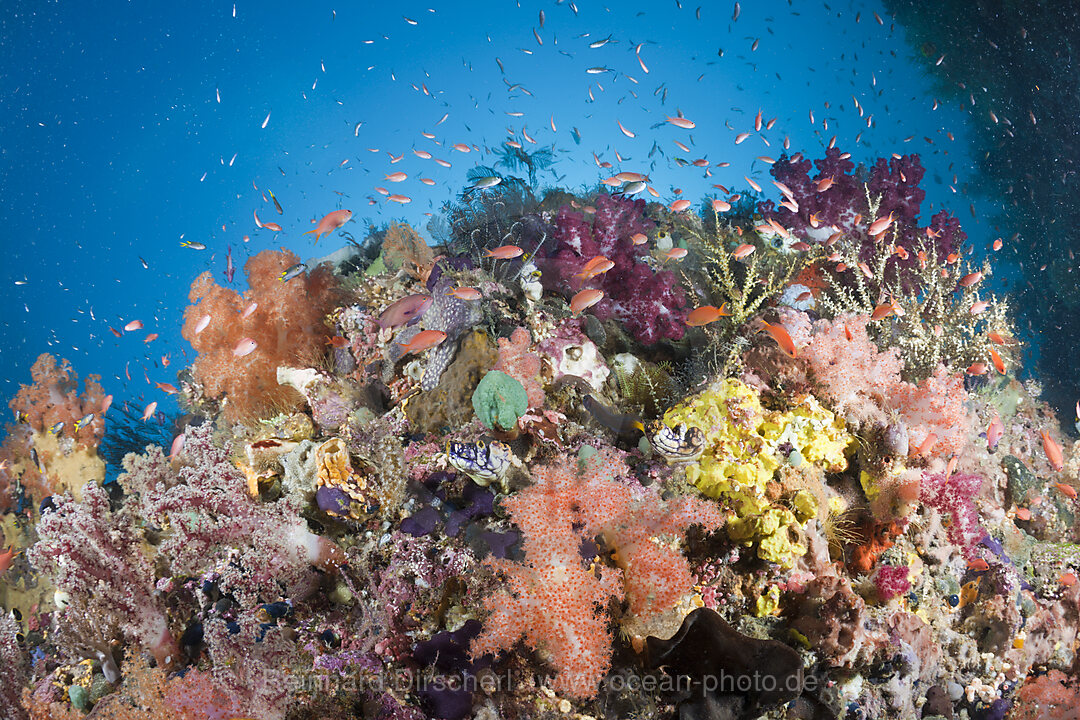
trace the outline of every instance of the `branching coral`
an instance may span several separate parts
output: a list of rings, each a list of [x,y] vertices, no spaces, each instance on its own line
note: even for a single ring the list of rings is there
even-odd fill
[[[410,225],[392,221],[387,229],[382,241],[381,259],[386,267],[393,270],[401,270],[414,278],[420,279],[429,270],[434,259],[433,251]]]
[[[28,551],[28,558],[33,566],[50,577],[57,587],[71,594],[80,594],[88,597],[87,610],[113,620],[113,624],[121,629],[128,640],[144,647],[153,653],[159,665],[165,667],[179,658],[178,649],[170,631],[163,600],[155,589],[155,575],[153,565],[142,544],[141,535],[130,512],[124,509],[114,513],[110,510],[108,497],[104,490],[92,483],[84,487],[82,503],[62,498],[56,500],[56,510],[44,514],[36,529],[41,539]]]
[[[323,319],[335,306],[337,281],[328,268],[319,267],[286,282],[281,279],[282,273],[300,261],[292,252],[265,250],[249,259],[244,266],[250,288],[242,294],[216,284],[208,271],[193,281],[189,297],[192,304],[185,311],[182,335],[199,353],[192,366],[194,378],[202,385],[204,396],[212,398],[227,397],[226,416],[233,423],[276,408],[296,406],[301,399],[294,389],[277,385],[277,366],[311,364],[324,350],[324,344],[329,335]],[[254,342],[256,348],[245,355],[240,345],[246,338]]]
[[[558,672],[554,680],[555,690],[580,698],[592,697],[610,664],[611,642],[602,610],[611,598],[628,598],[631,612],[648,617],[668,611],[691,590],[692,577],[684,557],[663,539],[680,537],[692,523],[715,529],[724,521],[720,511],[709,503],[686,497],[662,503],[656,492],[616,478],[626,472],[622,462],[610,453],[591,458],[581,476],[566,461],[534,471],[535,484],[503,502],[524,536],[524,563],[493,559],[490,564],[507,578],[507,586],[484,599],[490,614],[471,648],[474,656],[510,649],[520,637],[542,653]],[[619,570],[597,564],[590,570],[579,552],[583,539],[599,536],[617,552]]]
[[[779,251],[765,250],[766,243],[759,237],[753,252],[742,261],[734,259],[732,252],[735,247],[751,239],[737,235],[733,227],[723,225],[718,213],[714,209],[710,222],[703,225],[696,217],[684,214],[676,218],[676,228],[689,242],[700,262],[704,283],[698,292],[708,300],[701,303],[723,308],[731,315],[713,326],[718,333],[709,344],[710,362],[725,376],[733,373],[741,353],[748,344],[749,322],[754,315],[780,296],[793,277],[819,254],[816,250],[797,252],[785,245]],[[696,283],[692,277],[687,278],[693,287]]]
[[[862,251],[867,260],[859,260],[860,246],[850,238],[840,240],[834,248],[840,262],[825,269],[829,287],[817,300],[828,316],[835,317],[845,313],[869,315],[888,301],[894,304],[894,310],[868,327],[878,345],[895,347],[903,359],[906,380],[917,381],[929,376],[940,363],[955,372],[965,370],[980,362],[985,370],[992,368],[991,349],[1000,356],[1010,354],[1002,344],[990,341],[991,332],[1005,341],[1013,336],[1007,301],[992,294],[980,292],[981,281],[960,283],[966,278],[990,276],[990,267],[986,263],[978,271],[965,262],[943,262],[929,242],[922,239],[914,243],[919,265],[892,280],[886,276],[887,263],[896,253],[886,241]]]
[[[982,484],[982,478],[974,475],[936,473],[924,475],[920,489],[920,498],[922,502],[949,516],[948,533],[949,540],[960,549],[969,560],[976,559],[975,546],[986,534],[986,530],[981,526],[978,511],[973,498]]]
[[[20,693],[26,682],[27,663],[21,650],[17,644],[15,636],[19,629],[9,613],[5,612],[0,615],[0,716],[12,720],[21,720],[27,717],[21,703]]]

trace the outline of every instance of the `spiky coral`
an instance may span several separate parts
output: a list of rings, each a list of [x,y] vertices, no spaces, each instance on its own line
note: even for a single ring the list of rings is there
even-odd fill
[[[327,267],[318,267],[287,282],[281,280],[282,273],[300,261],[292,252],[265,250],[246,261],[245,270],[250,288],[242,294],[215,284],[210,272],[203,273],[193,283],[188,297],[192,304],[185,311],[182,335],[199,353],[192,366],[193,376],[202,386],[204,396],[212,398],[228,397],[225,407],[226,418],[235,422],[276,407],[297,405],[302,399],[292,388],[279,386],[276,374],[278,366],[309,363],[321,353],[329,334],[322,318],[335,306],[337,281]],[[254,340],[256,347],[250,354],[239,356],[235,352],[242,339]],[[253,305],[254,309],[245,317],[240,316]]]
[[[691,523],[714,529],[724,521],[716,506],[688,497],[662,503],[656,492],[616,478],[626,472],[622,460],[609,453],[591,459],[581,476],[565,461],[534,471],[535,484],[503,503],[524,535],[525,562],[491,561],[491,565],[507,578],[507,587],[484,599],[490,614],[471,648],[474,657],[511,648],[521,636],[529,645],[539,649],[558,672],[552,685],[556,690],[580,698],[592,697],[610,664],[611,642],[601,610],[611,598],[628,598],[631,612],[651,618],[670,609],[691,590],[692,576],[682,555],[661,538],[680,537]],[[590,570],[578,551],[583,539],[598,536],[618,552],[620,570],[599,565]]]
[[[700,261],[704,283],[697,282],[692,278],[687,278],[707,299],[709,304],[726,309],[731,316],[713,324],[711,332],[715,334],[707,349],[707,362],[715,367],[721,375],[730,375],[734,372],[741,353],[748,345],[749,321],[762,308],[780,296],[795,275],[817,256],[817,252],[793,252],[785,245],[783,252],[765,251],[765,242],[761,236],[752,241],[756,249],[743,261],[735,260],[732,253],[736,246],[753,238],[737,236],[734,227],[724,225],[718,213],[713,209],[709,223],[701,223],[694,215],[682,214],[675,219],[677,231],[686,238]]]
[[[885,302],[893,302],[899,309],[870,324],[869,330],[877,345],[895,347],[904,361],[904,378],[916,383],[932,374],[937,366],[944,365],[954,371],[962,371],[979,362],[991,366],[991,349],[1003,356],[1009,354],[1003,346],[995,348],[988,336],[992,332],[1005,338],[1013,336],[1007,301],[992,294],[980,292],[981,281],[962,286],[959,281],[978,272],[983,277],[990,276],[990,266],[984,263],[980,271],[961,261],[944,262],[931,242],[923,239],[912,242],[918,265],[898,271],[890,271],[890,263],[896,254],[893,243],[883,241],[866,247],[849,235],[833,246],[841,260],[824,271],[830,287],[818,297],[819,305],[828,318],[846,314],[870,315]]]

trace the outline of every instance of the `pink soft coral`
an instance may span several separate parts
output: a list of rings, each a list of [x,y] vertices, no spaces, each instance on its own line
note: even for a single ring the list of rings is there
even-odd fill
[[[503,502],[524,535],[525,562],[491,561],[492,566],[506,576],[507,586],[484,599],[490,613],[481,634],[472,643],[474,656],[509,649],[522,635],[530,646],[540,649],[558,672],[552,686],[558,691],[579,698],[591,698],[610,665],[611,641],[603,609],[611,598],[628,598],[631,613],[647,618],[666,612],[691,590],[693,579],[684,557],[660,538],[682,535],[689,525],[699,523],[712,530],[720,526],[724,519],[715,505],[691,496],[663,502],[655,489],[615,479],[626,472],[623,462],[611,452],[592,459],[581,476],[566,462],[541,468],[533,472],[537,483]],[[599,536],[615,550],[621,570],[599,566],[589,569],[579,551],[584,539]]]
[[[811,368],[823,394],[842,415],[856,424],[871,422],[886,424],[890,413],[899,416],[905,424],[910,448],[920,448],[929,439],[926,450],[929,456],[946,457],[960,453],[971,425],[965,405],[967,397],[961,376],[950,374],[941,366],[929,377],[916,385],[901,380],[902,363],[893,347],[882,352],[867,335],[866,326],[870,319],[867,315],[840,315],[834,321],[820,320],[811,324],[805,313],[785,309],[781,314],[782,321],[792,336],[800,356]]]
[[[94,482],[83,487],[81,503],[68,497],[56,498],[56,510],[44,513],[36,528],[40,539],[26,552],[29,562],[58,587],[74,596],[78,594],[86,599],[86,607],[99,616],[122,628],[126,637],[152,652],[159,665],[165,668],[179,659],[179,650],[170,631],[164,600],[156,590],[154,565],[144,548],[142,534],[133,515],[125,510],[111,511],[107,492]]]
[[[545,400],[545,394],[538,376],[541,368],[540,358],[536,353],[530,352],[531,338],[529,332],[524,328],[520,327],[514,330],[510,338],[498,338],[499,358],[492,369],[507,374],[520,382],[525,389],[528,397],[529,408],[542,408]]]
[[[37,433],[43,433],[63,422],[63,426],[58,435],[73,438],[84,447],[96,448],[104,434],[104,420],[100,413],[105,394],[100,382],[100,376],[90,375],[84,379],[83,392],[79,392],[78,377],[67,360],[61,360],[58,365],[56,357],[46,353],[39,356],[31,369],[32,385],[21,385],[18,393],[8,406]],[[92,413],[94,418],[76,428],[77,421]]]
[[[205,395],[212,398],[227,396],[226,417],[235,422],[275,407],[297,405],[302,399],[296,391],[277,383],[276,371],[279,366],[311,363],[322,351],[329,334],[323,318],[333,308],[337,282],[328,267],[319,267],[287,282],[281,280],[281,273],[298,262],[297,256],[287,251],[265,250],[246,261],[245,268],[250,288],[242,295],[216,284],[209,272],[203,273],[192,284],[189,299],[193,304],[185,310],[182,334],[199,353],[193,365],[193,375],[203,386]],[[245,337],[256,342],[256,350],[238,358],[233,352]],[[240,316],[253,302],[258,305],[245,319]]]

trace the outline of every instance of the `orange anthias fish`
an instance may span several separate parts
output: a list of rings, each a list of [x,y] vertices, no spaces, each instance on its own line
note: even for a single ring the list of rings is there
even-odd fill
[[[686,322],[687,326],[696,327],[703,326],[717,320],[721,317],[730,316],[725,304],[719,308],[707,305],[696,308],[687,315]]]
[[[696,126],[694,122],[684,117],[677,117],[665,116],[669,123],[683,129],[692,129]]]
[[[995,450],[1000,440],[1004,433],[1004,427],[999,415],[996,411],[988,426],[986,433],[988,448],[991,452]]]
[[[1071,499],[1076,499],[1078,495],[1076,488],[1067,484],[1059,482],[1052,483],[1058,490]]]
[[[436,330],[425,330],[418,333],[407,343],[398,343],[404,350],[405,354],[418,353],[435,346],[443,342],[447,336],[445,332]]]
[[[669,207],[672,212],[681,212],[689,208],[691,204],[690,200],[684,198],[673,201]]]
[[[574,276],[587,280],[597,276],[606,272],[614,267],[614,263],[604,256],[598,255],[586,263],[581,272],[575,274]]]
[[[153,401],[146,406],[142,415],[141,419],[145,421],[152,417],[155,413],[157,408],[157,402]]]
[[[233,355],[236,357],[243,357],[252,353],[258,346],[256,341],[246,336],[245,338],[241,339],[234,348]]]
[[[353,214],[351,210],[344,209],[334,211],[324,216],[313,230],[308,231],[302,234],[315,234],[315,242],[317,243],[322,236],[333,232],[341,227],[350,220]]]
[[[746,257],[754,252],[756,248],[754,245],[745,243],[740,245],[734,250],[733,255],[734,259],[740,259]]]
[[[964,276],[959,280],[958,285],[965,288],[975,285],[983,279],[983,272],[978,271]]]
[[[648,242],[648,237],[644,234],[639,232],[632,235],[631,240],[634,246],[645,244]]]
[[[480,299],[482,297],[482,293],[475,288],[474,287],[462,287],[456,287],[445,294],[455,297],[462,300],[472,301]]]
[[[1043,430],[1041,434],[1044,451],[1051,465],[1056,471],[1060,471],[1063,467],[1064,463],[1062,448],[1050,436],[1047,431]],[[1076,497],[1076,493],[1074,489],[1072,497]]]
[[[603,290],[592,288],[580,291],[571,298],[570,308],[573,313],[578,313],[599,302],[604,296]]]
[[[687,256],[688,252],[687,248],[674,247],[664,253],[665,259],[678,260]]]
[[[880,320],[895,314],[895,307],[894,302],[890,301],[881,304],[875,307],[872,313],[871,318],[872,321]]]
[[[991,347],[989,351],[995,369],[1002,375],[1006,374],[1006,367],[1000,355]]]
[[[9,546],[7,550],[0,553],[0,575],[3,575],[10,567],[15,557],[22,551],[16,551],[14,546]]]
[[[498,260],[506,260],[515,258],[521,256],[524,252],[520,247],[512,245],[505,245],[488,250],[485,254],[486,257],[491,257]]]
[[[797,356],[797,352],[792,339],[786,329],[781,324],[771,324],[763,320],[759,320],[762,329],[767,331],[777,343],[784,353],[793,358]]]

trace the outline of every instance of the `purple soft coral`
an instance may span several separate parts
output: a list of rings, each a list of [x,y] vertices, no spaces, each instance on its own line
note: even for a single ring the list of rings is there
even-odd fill
[[[600,254],[614,262],[614,267],[606,273],[588,282],[604,291],[605,296],[592,310],[601,320],[613,317],[620,321],[635,338],[646,345],[665,339],[679,340],[685,332],[684,318],[685,295],[674,273],[664,270],[656,271],[644,261],[646,251],[643,246],[635,246],[630,238],[637,233],[647,233],[654,225],[644,214],[646,203],[641,200],[616,199],[602,194],[595,199],[595,214],[591,224],[579,213],[564,205],[554,220],[556,246],[547,258],[538,261],[543,273],[544,282],[548,289],[570,295],[586,286],[577,275],[587,262]]]
[[[776,181],[787,187],[795,200],[797,212],[787,206],[778,208],[772,200],[759,203],[758,210],[766,217],[774,219],[800,237],[810,241],[823,242],[838,230],[861,240],[860,259],[869,262],[880,249],[881,237],[871,238],[867,233],[867,224],[871,219],[866,195],[880,200],[875,218],[891,216],[894,222],[888,232],[889,243],[905,248],[888,259],[887,276],[889,280],[897,279],[909,290],[917,284],[918,251],[923,241],[930,237],[940,259],[958,251],[967,236],[960,229],[958,220],[945,211],[936,213],[926,228],[918,227],[918,219],[925,192],[918,186],[926,173],[917,154],[877,159],[864,182],[847,154],[834,147],[826,150],[825,157],[814,162],[818,172],[811,178],[811,162],[798,154],[791,157],[782,156],[770,170]],[[809,222],[813,216],[815,227]],[[860,224],[855,221],[861,215]]]

